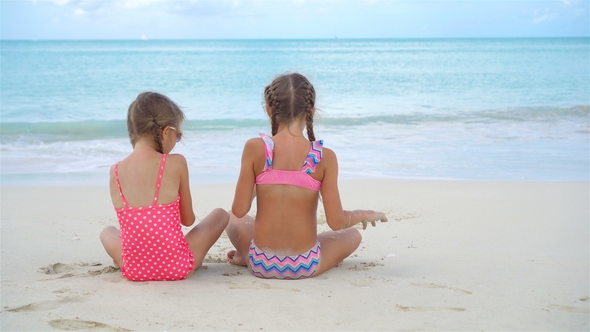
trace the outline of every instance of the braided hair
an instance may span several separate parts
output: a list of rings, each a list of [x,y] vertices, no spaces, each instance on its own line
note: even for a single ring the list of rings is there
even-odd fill
[[[313,129],[313,119],[316,95],[314,87],[303,75],[296,73],[277,76],[264,90],[264,98],[267,105],[271,110],[270,114],[272,135],[276,135],[278,131],[279,123],[289,124],[294,121],[303,117],[305,118],[307,135],[310,141],[315,141],[315,137]]]
[[[133,147],[139,138],[148,135],[152,137],[157,151],[163,154],[162,137],[162,129],[168,126],[179,128],[185,118],[184,114],[180,108],[174,102],[164,95],[154,92],[142,92],[137,97],[129,106],[127,117],[127,127],[131,143]]]

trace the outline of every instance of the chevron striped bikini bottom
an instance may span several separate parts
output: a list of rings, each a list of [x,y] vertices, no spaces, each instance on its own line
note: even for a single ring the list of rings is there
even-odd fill
[[[273,279],[299,279],[312,277],[318,268],[320,258],[321,248],[319,241],[308,251],[302,254],[291,256],[286,256],[268,255],[258,248],[252,239],[249,250],[249,258],[251,273],[260,278]]]

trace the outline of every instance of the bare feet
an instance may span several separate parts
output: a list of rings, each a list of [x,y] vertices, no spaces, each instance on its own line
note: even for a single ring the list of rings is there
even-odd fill
[[[244,257],[242,257],[236,250],[232,250],[227,253],[227,259],[230,264],[242,266],[247,266],[247,263]]]

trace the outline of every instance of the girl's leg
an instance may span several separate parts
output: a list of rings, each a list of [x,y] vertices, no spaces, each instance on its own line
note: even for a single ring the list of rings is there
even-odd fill
[[[227,212],[220,208],[215,209],[208,215],[197,225],[186,234],[185,237],[193,254],[195,261],[195,270],[201,266],[204,258],[208,251],[219,238],[226,226],[229,218]]]
[[[230,220],[225,232],[236,249],[237,250],[232,250],[227,253],[228,260],[231,264],[244,266],[248,266],[248,256],[250,244],[254,234],[254,219],[250,216],[247,215],[241,218],[236,217],[230,210]]]
[[[100,235],[100,239],[105,249],[108,254],[113,260],[116,266],[122,266],[123,263],[122,258],[122,249],[120,235],[120,231],[116,228],[112,226],[108,226],[102,231]]]
[[[318,234],[318,240],[321,246],[321,250],[320,263],[314,276],[321,274],[340,263],[357,249],[360,244],[362,237],[359,231],[355,228],[347,228],[347,229],[336,231],[329,231]]]

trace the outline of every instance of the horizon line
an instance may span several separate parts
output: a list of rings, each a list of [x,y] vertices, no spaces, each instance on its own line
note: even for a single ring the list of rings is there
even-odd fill
[[[323,41],[346,40],[425,40],[458,39],[530,39],[575,38],[590,38],[590,35],[582,35],[574,36],[571,35],[567,36],[498,36],[492,37],[488,36],[468,37],[352,37],[348,38],[335,37],[331,38],[325,37],[301,38],[152,38],[144,38],[140,37],[131,39],[132,38],[90,38],[86,39],[68,38],[61,39],[55,38],[26,39],[16,38],[0,38],[0,41],[139,41],[143,42],[156,41],[289,41],[308,40]]]

